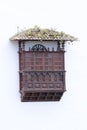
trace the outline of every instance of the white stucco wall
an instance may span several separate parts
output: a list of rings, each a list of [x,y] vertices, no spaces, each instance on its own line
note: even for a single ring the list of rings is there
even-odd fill
[[[26,0],[21,1],[1,0],[0,3],[0,130],[87,130],[87,73],[87,52],[86,33],[87,29],[86,0],[70,0],[72,1],[67,0],[63,1],[53,0],[52,1],[48,0],[41,1],[41,0],[34,1]],[[17,25],[21,28],[27,27],[32,27],[37,24],[42,27],[46,27],[50,28],[51,27],[59,29],[69,33],[78,37],[80,41],[72,43],[74,45],[66,45],[66,86],[67,90],[62,98],[61,102],[42,102],[24,103],[20,102],[19,86],[18,63],[18,52],[17,54],[18,48],[17,43],[9,41],[10,37],[17,32]]]
[[[48,49],[48,47],[51,52],[53,47],[56,52],[57,48],[57,45],[58,47],[57,42],[58,41],[28,41],[26,42],[25,43],[25,50],[28,51],[30,47],[30,50],[34,45],[39,44],[40,44],[46,47],[46,49]]]

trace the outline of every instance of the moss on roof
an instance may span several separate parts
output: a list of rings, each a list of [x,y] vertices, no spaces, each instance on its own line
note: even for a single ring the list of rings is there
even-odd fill
[[[35,28],[31,28],[27,30],[21,32],[11,37],[10,40],[18,41],[21,40],[33,40],[31,41],[35,40],[40,41],[45,41],[43,40],[50,41],[48,40],[52,41],[50,40],[54,41],[59,40],[70,41],[74,41],[78,39],[76,38],[75,37],[68,34],[66,34],[63,32],[59,32],[52,29],[42,29],[37,26],[33,27]]]

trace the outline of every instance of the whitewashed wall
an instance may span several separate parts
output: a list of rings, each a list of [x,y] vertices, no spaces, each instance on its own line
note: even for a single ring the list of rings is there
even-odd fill
[[[28,51],[30,47],[31,50],[33,46],[37,44],[40,44],[44,46],[44,48],[45,46],[47,50],[49,47],[49,49],[51,52],[53,47],[56,52],[57,48],[57,45],[58,47],[57,42],[58,41],[27,41],[29,42],[25,42],[25,50]]]
[[[86,0],[64,0],[59,1],[57,0],[51,0],[53,1],[47,0],[42,1],[40,0],[35,1],[25,0],[10,0],[4,1],[6,0],[1,0],[0,3],[0,130],[57,130],[87,130],[87,73],[87,45],[86,41],[87,29],[87,17],[86,13],[87,11],[86,4]],[[17,43],[9,41],[10,37],[17,32],[17,26],[23,29],[24,27],[29,28],[27,27],[32,27],[37,24],[42,27],[46,27],[50,28],[51,27],[59,29],[78,37],[80,41],[76,42],[72,45],[66,45],[66,86],[67,90],[62,98],[61,102],[42,102],[24,103],[20,102],[19,86],[18,63],[18,47]]]

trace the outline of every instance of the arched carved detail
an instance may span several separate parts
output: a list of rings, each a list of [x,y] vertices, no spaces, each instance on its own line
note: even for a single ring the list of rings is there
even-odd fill
[[[32,47],[32,51],[47,51],[46,47],[40,44],[37,44]]]

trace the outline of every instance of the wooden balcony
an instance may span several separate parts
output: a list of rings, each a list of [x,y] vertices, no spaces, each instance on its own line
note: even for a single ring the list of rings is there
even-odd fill
[[[24,101],[58,101],[60,100],[62,96],[65,91],[65,72],[61,71],[54,72],[52,71],[38,71],[40,72],[32,71],[24,71],[20,73],[21,89],[20,87],[21,96],[21,100]]]
[[[19,65],[20,69],[19,73],[20,77],[20,85],[21,101],[55,101],[59,101],[61,98],[66,89],[65,88],[65,77],[64,60],[64,49],[57,49],[56,52],[53,48],[51,51],[43,46],[39,44],[34,45],[32,48],[27,51],[24,49],[21,50],[19,54]]]
[[[35,101],[59,101],[61,98],[64,92],[65,91],[59,91],[61,92],[57,91],[42,91],[41,93],[41,89],[40,91],[33,91],[25,92],[21,92],[21,100],[22,102]]]

